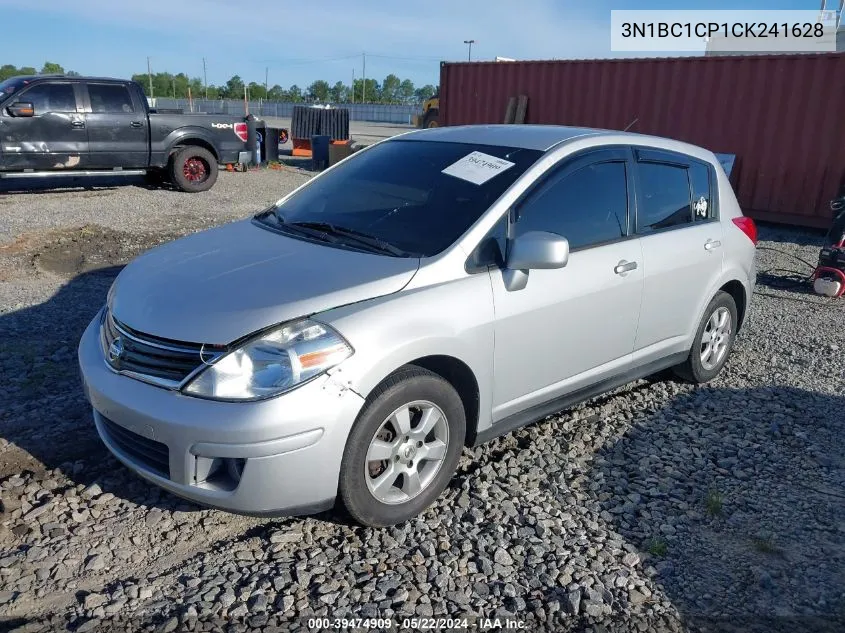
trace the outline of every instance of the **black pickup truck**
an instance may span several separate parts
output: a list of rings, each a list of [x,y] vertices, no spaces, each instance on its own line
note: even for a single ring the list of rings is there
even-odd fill
[[[136,82],[115,79],[43,75],[14,77],[0,83],[0,178],[55,176],[84,176],[108,174],[148,174],[154,179],[166,179],[183,191],[198,192],[210,189],[217,179],[218,164],[244,162],[246,156],[247,125],[243,117],[224,115],[159,113],[150,108],[141,88]]]

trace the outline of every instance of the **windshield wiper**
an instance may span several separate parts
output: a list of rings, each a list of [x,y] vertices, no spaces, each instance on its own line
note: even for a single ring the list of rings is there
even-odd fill
[[[410,257],[415,255],[402,250],[386,241],[367,233],[344,227],[339,227],[327,222],[307,221],[305,222],[297,222],[285,223],[285,226],[289,226],[321,232],[326,235],[341,236],[350,239],[371,249],[398,257]]]
[[[338,243],[342,240],[321,228],[308,226],[308,223],[287,223],[282,216],[276,213],[274,209],[269,209],[256,215],[256,219],[271,225],[275,228],[280,231],[308,237],[331,243]]]

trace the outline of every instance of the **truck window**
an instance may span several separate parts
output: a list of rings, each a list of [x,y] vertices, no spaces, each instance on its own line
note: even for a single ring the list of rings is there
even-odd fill
[[[134,109],[129,91],[125,85],[115,84],[93,84],[88,84],[88,89],[92,112],[97,113],[133,113]]]
[[[36,116],[49,112],[76,112],[76,101],[72,84],[64,83],[40,83],[20,93],[18,97],[19,101],[32,103]]]

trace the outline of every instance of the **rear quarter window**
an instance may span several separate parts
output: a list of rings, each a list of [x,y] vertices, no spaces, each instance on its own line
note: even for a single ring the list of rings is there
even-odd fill
[[[693,214],[693,221],[698,222],[705,221],[716,217],[716,206],[714,198],[714,186],[711,180],[712,173],[712,169],[704,163],[695,162],[690,165],[688,171],[692,194]]]

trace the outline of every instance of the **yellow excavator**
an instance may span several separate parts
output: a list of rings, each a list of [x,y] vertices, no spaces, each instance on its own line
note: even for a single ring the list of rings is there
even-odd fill
[[[428,128],[432,128],[439,127],[439,92],[438,92],[423,103],[422,114],[417,116],[417,127]]]

